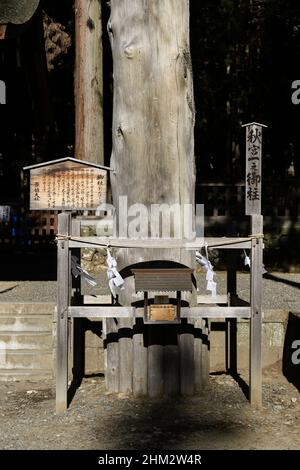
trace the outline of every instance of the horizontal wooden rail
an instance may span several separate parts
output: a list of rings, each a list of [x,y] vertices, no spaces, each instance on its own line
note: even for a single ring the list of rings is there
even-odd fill
[[[108,304],[107,306],[76,306],[69,307],[68,312],[68,316],[75,318],[88,317],[111,318],[132,318],[136,316],[136,307],[128,307],[120,306],[116,307]],[[144,309],[138,309],[142,311]]]
[[[185,307],[181,309],[181,318],[196,318],[200,317],[207,318],[250,318],[251,312],[250,307],[224,307],[208,305],[209,306],[203,305],[195,307]]]
[[[75,317],[79,318],[84,317],[113,318],[129,318],[142,317],[144,313],[144,308],[127,307],[119,306],[117,307],[108,305],[106,306],[91,306],[69,307],[68,312],[69,317]],[[195,307],[181,307],[181,318],[197,318],[201,317],[206,318],[250,318],[250,307],[223,307],[208,305],[203,305]]]
[[[96,237],[93,236],[89,237],[71,237],[69,241],[69,248],[96,248],[109,246],[119,248],[148,248],[152,249],[175,248],[182,248],[190,250],[194,250],[203,247],[207,243],[208,247],[219,249],[251,249],[251,242],[250,238],[241,238],[237,237],[233,238],[222,237],[204,238],[199,238],[193,241],[187,241],[180,239],[154,239],[148,238],[142,239],[132,239],[126,238],[126,239],[106,237]]]

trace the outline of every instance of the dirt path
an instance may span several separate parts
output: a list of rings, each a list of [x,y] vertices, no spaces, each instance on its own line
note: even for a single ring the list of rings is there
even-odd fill
[[[252,410],[236,382],[229,375],[211,376],[209,385],[201,396],[169,400],[155,400],[137,399],[105,394],[104,378],[85,378],[66,415],[57,417],[54,412],[54,387],[52,382],[35,383],[23,382],[0,383],[0,449],[101,449],[105,450],[124,449],[140,450],[155,449],[159,450],[194,449],[300,449],[300,393],[282,378],[269,377],[264,386],[264,408],[260,411]]]

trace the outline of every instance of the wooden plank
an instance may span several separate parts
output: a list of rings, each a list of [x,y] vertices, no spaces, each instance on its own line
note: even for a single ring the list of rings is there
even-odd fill
[[[164,392],[164,358],[163,335],[164,330],[165,332],[165,327],[162,325],[148,325],[148,394],[150,398],[155,398],[163,396]]]
[[[186,396],[190,396],[194,394],[194,367],[195,369],[194,360],[194,342],[193,325],[188,323],[184,323],[182,322],[179,334],[178,342],[179,346],[180,362],[180,391],[182,395]]]
[[[85,373],[85,337],[84,318],[69,318],[69,334],[71,346],[71,351],[73,348],[73,364],[69,363],[69,370],[73,372],[73,379],[76,384],[80,385]],[[81,294],[81,277],[79,276],[76,278],[70,274],[70,301],[71,305],[82,305],[83,300]],[[80,221],[73,218],[71,218],[71,234],[75,236],[80,236]],[[73,250],[72,255],[74,255],[80,260],[80,249],[77,250]],[[69,268],[71,273],[71,254],[69,257]]]
[[[262,326],[262,258],[263,254],[262,241],[261,239],[258,240],[252,239],[251,260],[251,279],[250,286],[251,302],[250,339],[250,376],[249,380],[250,384],[250,400],[251,406],[258,408],[262,406],[262,348],[261,344]],[[259,215],[253,215],[251,218],[252,233],[262,233],[263,229],[263,217]]]
[[[226,371],[230,371],[233,375],[237,373],[237,318],[226,319]],[[228,265],[227,270],[227,291],[229,298],[230,306],[239,306],[240,304],[236,304],[232,303],[233,296],[236,300],[237,296],[237,252],[230,249],[227,253],[227,261]],[[232,226],[232,230],[234,229]]]
[[[107,382],[107,345],[106,341],[107,335],[107,321],[105,318],[102,323],[102,332],[104,351],[104,364],[105,378],[106,388],[108,391]]]
[[[250,307],[226,307],[212,306],[210,305],[206,306],[202,306],[192,307],[191,308],[183,307],[181,310],[181,318],[195,318],[199,317],[208,318],[250,318]]]
[[[195,392],[201,392],[203,387],[202,380],[202,346],[203,348],[202,341],[202,318],[193,320],[194,326],[194,365],[195,381],[194,379]]]
[[[169,341],[166,342],[169,344],[165,344],[163,350],[163,357],[164,379],[164,394],[167,396],[175,396],[179,394],[180,390],[179,359],[179,351],[178,344],[173,344]],[[171,331],[168,336],[170,337],[173,333]]]
[[[143,238],[134,239],[130,238],[96,237],[92,236],[90,237],[77,237],[70,240],[70,247],[73,248],[83,247],[88,248],[96,248],[100,245],[106,246],[109,244],[112,246],[123,248],[149,248],[153,249],[174,248],[181,248],[189,250],[193,250],[198,249],[207,242],[209,245],[219,249],[251,249],[251,241],[247,238],[229,238],[223,237],[199,239],[191,242],[172,238],[159,239]]]
[[[67,408],[68,369],[68,317],[69,295],[69,284],[70,280],[69,265],[69,253],[68,240],[58,240],[57,257],[58,255],[57,264],[57,331],[56,372],[56,410],[57,414],[65,412]],[[58,224],[60,233],[66,235],[70,234],[71,215],[68,213],[61,213],[58,217]]]
[[[147,395],[147,382],[148,378],[147,369],[147,348],[144,341],[144,329],[143,320],[140,318],[136,320],[133,329],[133,395],[137,397]]]
[[[135,316],[135,307],[117,307],[109,305],[95,306],[73,306],[69,308],[69,316],[74,318],[75,317],[79,318],[82,317],[116,318],[131,318]]]
[[[109,305],[105,306],[91,306],[69,307],[69,317],[88,317],[111,318],[134,318],[143,316],[144,312],[143,308],[127,307],[117,307]],[[200,317],[209,318],[250,318],[250,307],[232,307],[214,306],[210,305],[202,305],[195,307],[181,307],[181,318],[196,318]]]
[[[202,346],[201,363],[202,361],[201,368],[201,384],[202,388],[206,387],[208,384],[209,379],[210,363],[210,350],[209,327],[209,320],[207,319],[203,319],[202,322]]]
[[[200,304],[227,304],[228,302],[228,297],[225,293],[225,295],[217,295],[213,299],[211,295],[205,295],[207,294],[204,295],[197,295],[197,303]]]
[[[120,318],[118,321],[119,347],[119,391],[125,393],[132,393],[133,389],[133,346],[132,335],[133,321],[132,319]]]
[[[115,319],[111,318],[108,318],[104,320],[105,339],[104,343],[106,364],[105,365],[105,377],[107,390],[112,393],[119,393],[119,353],[118,330],[118,325]]]

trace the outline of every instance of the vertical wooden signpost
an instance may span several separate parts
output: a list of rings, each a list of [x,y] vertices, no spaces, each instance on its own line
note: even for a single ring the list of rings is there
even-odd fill
[[[246,215],[251,216],[251,269],[250,292],[251,315],[250,322],[250,381],[249,385],[250,391],[250,401],[252,406],[256,407],[260,407],[262,403],[262,359],[261,344],[262,338],[261,334],[262,330],[262,277],[263,255],[263,217],[261,214],[261,195],[262,175],[261,171],[262,163],[262,129],[266,127],[265,125],[254,122],[241,126],[246,128],[246,176],[245,193]]]
[[[69,314],[69,307],[72,293],[71,272],[71,258],[69,246],[69,239],[71,235],[71,221],[72,211],[85,210],[95,210],[106,202],[107,172],[109,168],[72,158],[64,158],[27,167],[23,170],[30,170],[30,210],[58,210],[63,211],[58,215],[57,256],[57,331],[56,338],[57,342],[56,349],[56,413],[63,413],[67,408],[68,372]]]

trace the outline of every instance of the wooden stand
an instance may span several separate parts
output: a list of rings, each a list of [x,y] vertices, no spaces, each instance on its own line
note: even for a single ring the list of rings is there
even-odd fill
[[[182,394],[189,395],[202,388],[208,378],[208,320],[212,318],[223,318],[227,319],[250,318],[250,367],[249,374],[250,404],[255,407],[261,406],[262,381],[261,376],[261,334],[262,316],[261,312],[262,290],[262,263],[263,241],[261,237],[246,238],[223,238],[209,239],[209,242],[220,249],[251,249],[251,280],[250,305],[243,301],[242,305],[235,305],[231,302],[224,306],[206,303],[191,307],[181,307],[181,318],[189,321],[180,333],[180,353],[179,357],[171,344],[163,351],[153,334],[149,336],[149,344],[145,348],[141,329],[144,307],[106,305],[102,306],[70,306],[71,300],[70,251],[74,248],[79,248],[90,242],[89,247],[97,246],[95,237],[79,237],[69,240],[71,233],[71,214],[66,212],[59,214],[58,267],[57,338],[56,404],[57,413],[65,412],[67,408],[68,374],[68,318],[101,317],[110,323],[110,336],[113,326],[115,338],[110,342],[106,339],[110,354],[110,367],[106,371],[106,380],[116,392],[121,390],[139,395],[147,393],[147,379],[149,396],[155,396],[162,391],[162,386],[158,379],[161,375],[157,370],[153,373],[152,361],[157,365],[157,353],[161,358],[159,362],[163,368],[164,360],[173,365],[178,364],[183,378],[180,383],[174,368],[169,368],[170,384],[175,381]],[[262,234],[263,217],[259,215],[251,216],[253,234]],[[148,240],[146,244],[153,248],[161,248],[160,243],[165,245],[167,241]],[[132,348],[125,347],[126,351],[131,351],[130,355],[121,353],[124,349],[122,345],[132,341]],[[114,353],[115,361],[113,368],[111,360],[112,349]],[[184,242],[176,240],[177,245],[183,249]],[[197,330],[201,332],[201,342],[198,341]],[[110,238],[111,246],[119,241]],[[194,338],[194,344],[189,341],[191,334]],[[102,239],[98,237],[97,242],[101,244]],[[130,244],[139,243],[131,239]],[[197,248],[191,244],[190,249]],[[133,376],[140,380],[132,380]],[[120,336],[120,329],[124,332]]]

